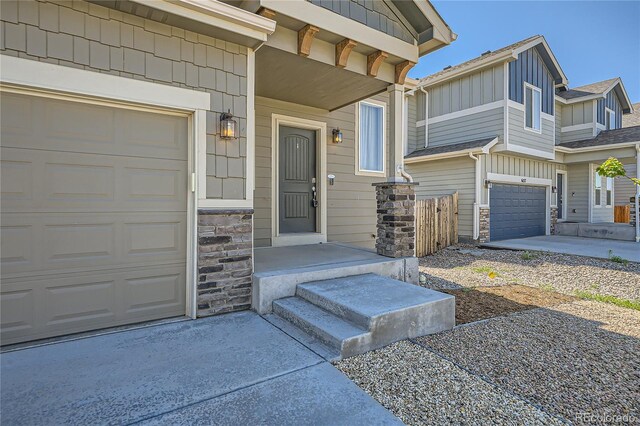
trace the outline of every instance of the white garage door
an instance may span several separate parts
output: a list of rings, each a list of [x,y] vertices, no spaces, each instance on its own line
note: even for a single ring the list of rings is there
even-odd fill
[[[3,92],[1,96],[1,132],[0,147],[1,169],[1,344],[11,343],[185,314],[187,217],[187,147],[188,119],[182,116],[102,106],[64,100]]]

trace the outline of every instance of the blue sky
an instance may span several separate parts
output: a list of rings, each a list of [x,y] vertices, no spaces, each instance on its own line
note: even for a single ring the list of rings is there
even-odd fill
[[[575,87],[615,77],[621,77],[632,102],[640,102],[640,1],[436,1],[432,2],[444,19],[458,35],[458,39],[450,45],[423,57],[409,73],[410,77],[419,78],[440,70],[448,65],[455,65],[477,56],[487,50],[494,50],[536,34],[544,35],[568,78],[570,87]]]

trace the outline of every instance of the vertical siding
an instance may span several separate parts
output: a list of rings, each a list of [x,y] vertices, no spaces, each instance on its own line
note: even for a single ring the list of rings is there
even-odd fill
[[[483,70],[468,76],[450,81],[441,85],[429,88],[429,117],[433,118],[441,115],[466,109],[501,100],[503,99],[504,69],[502,65]]]
[[[594,118],[593,115],[593,101],[588,101],[569,105],[564,105],[562,108],[562,126],[564,127],[583,124],[593,123]]]
[[[502,137],[504,130],[504,109],[501,107],[490,110],[472,114],[435,123],[429,122],[428,134],[429,140],[429,146],[440,146],[461,143],[485,138],[496,137]]]
[[[555,92],[553,78],[538,52],[536,46],[519,54],[517,60],[509,63],[509,99],[524,104],[524,81],[541,89],[542,93],[542,111],[548,114],[553,115]]]
[[[589,217],[588,213],[589,205],[589,178],[590,180],[589,164],[585,163],[573,164],[567,166],[567,213],[567,217],[568,221],[587,222]]]
[[[606,121],[605,118],[605,108],[609,108],[615,112],[616,120],[616,128],[622,128],[622,107],[615,90],[611,90],[611,91],[607,93],[606,99],[599,99],[597,103],[597,119],[599,123],[604,125]]]
[[[375,190],[372,184],[384,178],[378,177],[355,176],[355,105],[351,105],[332,112],[291,103],[266,98],[256,97],[256,188],[254,196],[254,242],[257,247],[271,246],[271,227],[272,213],[271,209],[272,197],[271,189],[272,181],[271,176],[272,134],[271,121],[272,113],[324,122],[327,124],[327,138],[330,138],[331,129],[338,127],[343,131],[343,144],[334,144],[329,141],[317,141],[327,145],[327,173],[336,175],[334,186],[327,186],[327,237],[329,241],[336,241],[369,248],[373,248],[375,243],[376,223],[376,209]],[[388,96],[382,93],[374,98],[388,103]],[[318,176],[320,184],[327,184],[326,177]]]
[[[554,151],[554,147],[555,143],[553,134],[555,123],[544,118],[541,119],[541,134],[525,129],[524,124],[524,111],[509,106],[509,145],[517,145],[550,153]]]
[[[416,199],[422,199],[437,196],[451,194],[455,192],[459,192],[459,235],[471,238],[473,237],[473,206],[475,195],[475,162],[466,156],[452,159],[406,164],[407,170],[419,184],[416,188]]]
[[[625,205],[629,204],[630,197],[635,196],[636,192],[637,186],[633,184],[630,180],[622,178],[615,179],[614,188],[615,205]],[[624,166],[628,176],[633,177],[637,177],[636,164],[634,163],[627,163],[629,164],[624,164]]]

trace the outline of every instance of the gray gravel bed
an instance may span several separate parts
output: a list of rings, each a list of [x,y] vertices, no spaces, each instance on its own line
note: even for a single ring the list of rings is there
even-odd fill
[[[532,310],[457,328],[451,331],[420,338],[420,342],[451,360],[501,387],[541,406],[547,411],[563,417],[577,424],[605,424],[614,415],[640,422],[640,312],[597,302],[579,301],[550,308]],[[589,413],[592,417],[580,417],[580,413]]]
[[[374,398],[407,424],[412,425],[479,425],[494,424],[515,425],[519,424],[536,425],[546,425],[563,424],[560,420],[547,414],[533,405],[490,384],[448,361],[413,343],[402,341],[375,351],[341,361],[336,366]]]
[[[459,246],[448,248],[433,255],[420,259],[421,285],[435,289],[455,289],[463,287],[494,286],[509,284],[519,284],[549,289],[573,295],[577,289],[593,293],[610,295],[625,299],[640,300],[640,263],[631,262],[626,265],[607,260],[560,254],[537,252],[526,253],[521,251],[480,249],[472,246]],[[494,278],[489,277],[490,272],[497,274]]]

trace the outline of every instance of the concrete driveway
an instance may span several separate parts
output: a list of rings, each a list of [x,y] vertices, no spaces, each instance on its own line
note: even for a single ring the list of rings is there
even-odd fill
[[[611,254],[633,262],[640,262],[640,243],[625,241],[579,237],[561,236],[554,235],[552,236],[542,236],[498,241],[483,244],[484,247],[518,250],[542,251],[600,258],[609,258]]]
[[[155,424],[239,424],[398,424],[398,420],[331,365],[255,313],[241,312],[204,319],[153,326],[7,352],[0,355],[2,424],[12,425],[67,424],[130,424],[136,422]]]

